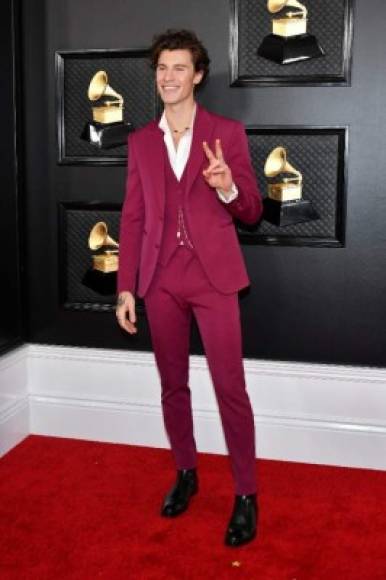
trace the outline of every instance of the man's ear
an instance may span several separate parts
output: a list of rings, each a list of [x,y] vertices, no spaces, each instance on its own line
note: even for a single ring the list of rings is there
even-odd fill
[[[201,80],[202,82],[203,74],[204,74],[203,71],[198,71],[195,75],[195,77],[193,81],[193,84],[196,85],[200,84]]]

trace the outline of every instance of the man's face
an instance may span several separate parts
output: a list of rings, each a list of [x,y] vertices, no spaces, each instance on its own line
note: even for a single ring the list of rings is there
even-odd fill
[[[195,72],[191,52],[186,49],[177,49],[175,50],[164,50],[160,53],[156,70],[156,79],[157,89],[164,104],[177,104],[189,100],[193,98],[194,86],[199,83],[203,75],[203,71]]]

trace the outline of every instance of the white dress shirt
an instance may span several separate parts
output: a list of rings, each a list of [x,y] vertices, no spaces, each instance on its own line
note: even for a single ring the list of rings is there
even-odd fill
[[[167,150],[170,163],[174,173],[179,181],[183,173],[189,157],[193,136],[193,127],[197,108],[195,105],[191,125],[181,136],[177,148],[175,147],[171,130],[167,122],[166,116],[164,111],[159,123],[159,127],[164,133],[164,140]],[[220,200],[225,203],[229,203],[238,197],[238,190],[234,183],[232,183],[232,193],[227,197],[218,189],[216,190]]]

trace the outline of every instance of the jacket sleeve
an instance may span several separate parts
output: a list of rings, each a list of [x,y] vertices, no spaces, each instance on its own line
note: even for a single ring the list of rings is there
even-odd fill
[[[136,282],[141,249],[143,232],[145,214],[143,194],[142,186],[137,163],[135,147],[134,133],[130,133],[128,141],[128,161],[125,198],[122,209],[120,224],[119,245],[119,264],[117,286],[117,292],[128,291],[134,294],[136,290]]]
[[[260,193],[255,174],[251,161],[248,142],[244,127],[241,123],[236,123],[227,153],[224,154],[225,160],[232,172],[233,181],[239,191],[236,199],[224,205],[232,216],[247,224],[255,224],[260,218],[263,211],[262,197]]]

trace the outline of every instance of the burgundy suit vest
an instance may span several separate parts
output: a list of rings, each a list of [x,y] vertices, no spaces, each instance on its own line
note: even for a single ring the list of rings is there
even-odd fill
[[[186,198],[185,194],[186,186],[186,172],[189,161],[189,159],[179,182],[171,166],[165,145],[164,150],[165,178],[165,208],[163,232],[158,260],[161,264],[165,266],[180,244],[193,251],[193,245],[188,228],[186,217]]]

